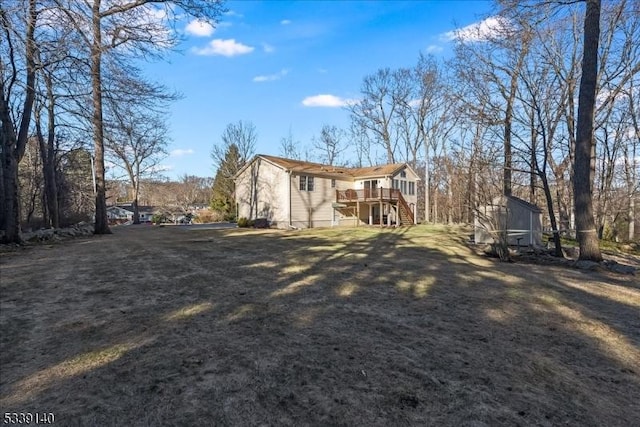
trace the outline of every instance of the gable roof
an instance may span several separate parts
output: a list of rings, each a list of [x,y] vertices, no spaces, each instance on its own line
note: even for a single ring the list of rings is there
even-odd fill
[[[310,162],[279,157],[267,155],[259,155],[255,157],[260,157],[288,171],[300,173],[307,173],[311,174],[339,176],[343,177],[346,175],[348,178],[353,176],[348,172],[351,169],[337,166],[323,165],[324,164]]]
[[[378,176],[389,176],[394,175],[405,167],[410,167],[404,163],[395,163],[393,164],[389,164],[374,166],[350,169],[352,174],[353,174],[354,178],[360,178]]]
[[[519,204],[527,209],[537,213],[541,213],[542,209],[536,205],[535,205],[517,197],[511,195],[507,195],[506,197],[507,199],[512,201],[515,203]]]
[[[258,154],[239,171],[236,176],[237,176],[250,164],[254,162],[257,158],[261,158],[285,170],[302,174],[303,173],[326,176],[332,178],[353,180],[352,179],[371,177],[391,176],[397,173],[405,167],[412,170],[408,164],[404,163],[397,163],[358,168],[351,168],[327,165],[311,162],[284,158],[275,156]]]
[[[541,208],[520,198],[510,195],[501,195],[494,198],[491,203],[492,206],[498,206],[505,207],[509,201],[510,202],[517,204],[535,213],[541,213],[543,212]]]

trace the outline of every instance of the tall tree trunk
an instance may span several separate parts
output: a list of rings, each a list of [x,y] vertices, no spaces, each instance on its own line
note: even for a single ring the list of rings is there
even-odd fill
[[[505,114],[504,137],[504,155],[503,178],[503,194],[510,197],[512,193],[512,152],[511,139],[512,125],[513,103],[513,97],[515,97],[515,93],[513,91],[511,97],[508,101]],[[516,80],[513,76],[512,80]],[[514,85],[512,81],[512,88]]]
[[[592,158],[593,149],[595,142],[593,138],[593,127],[597,78],[597,66],[600,29],[600,0],[586,0],[586,8],[584,24],[584,41],[582,67],[578,104],[578,118],[576,138],[574,174],[573,180],[576,223],[576,232],[580,250],[580,260],[602,261],[602,257],[595,227],[592,191],[594,174]]]
[[[537,181],[536,183],[537,176],[536,169],[535,165],[537,164],[537,144],[538,134],[537,129],[535,125],[535,110],[533,107],[530,113],[531,141],[531,158],[530,162],[531,170],[530,174],[529,195],[529,202],[536,205],[536,189]]]
[[[544,194],[546,199],[548,212],[551,224],[553,236],[554,244],[554,256],[559,257],[564,257],[562,250],[560,235],[554,210],[553,205],[553,200],[551,190],[545,173],[540,173],[539,176],[542,182]]]
[[[136,178],[130,173],[130,178],[132,182],[132,195],[133,203],[132,201],[133,215],[133,224],[140,224],[139,201],[139,187],[140,189],[139,180],[139,174]]]
[[[39,145],[43,171],[44,185],[44,202],[43,211],[47,214],[44,219],[46,224],[55,228],[59,228],[59,214],[56,178],[55,157],[56,153],[55,148],[55,112],[52,82],[50,76],[46,75],[44,77],[47,89],[47,98],[48,102],[47,109],[48,118],[47,135],[46,142],[42,132],[41,125],[41,117],[40,108],[36,108],[36,132]]]
[[[36,0],[29,0],[29,8],[26,23],[25,50],[26,72],[25,96],[23,104],[21,120],[17,135],[9,109],[9,100],[5,98],[7,93],[2,80],[0,80],[0,114],[2,146],[0,149],[2,161],[2,194],[2,200],[0,230],[4,230],[4,234],[0,236],[0,243],[21,243],[20,228],[20,215],[18,177],[18,165],[25,151],[35,96],[35,45],[34,34],[37,17],[36,6]]]
[[[635,237],[635,201],[633,195],[629,196],[628,217],[629,222],[628,235],[628,241],[633,241]]]
[[[51,225],[55,228],[60,227],[60,214],[59,210],[57,185],[56,164],[55,129],[56,131],[55,120],[55,98],[53,92],[53,85],[50,75],[46,77],[47,90],[47,94],[49,101],[47,110],[48,116],[48,131],[46,149],[46,155],[47,163],[42,165],[44,169],[45,191],[48,208],[51,220]]]
[[[101,0],[94,0],[92,8],[93,41],[91,48],[91,68],[93,107],[93,113],[92,124],[94,129],[95,185],[96,194],[94,234],[111,234],[108,223],[106,200],[106,189],[104,155],[104,138],[101,77],[101,65],[102,45],[100,8],[101,4]]]
[[[519,53],[517,61],[514,68],[511,73],[511,78],[507,102],[505,110],[504,131],[504,161],[503,184],[503,194],[508,196],[512,195],[512,131],[513,111],[517,93],[518,85],[518,80],[523,63],[528,51],[529,37],[522,40],[523,46]]]
[[[425,180],[424,184],[425,188],[425,223],[429,223],[431,221],[430,212],[430,179],[429,156],[429,151],[428,144],[425,140]]]

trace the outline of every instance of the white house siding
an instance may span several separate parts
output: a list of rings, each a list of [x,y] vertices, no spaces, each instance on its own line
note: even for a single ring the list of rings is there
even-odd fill
[[[334,212],[333,204],[336,200],[336,189],[342,189],[351,188],[351,182],[345,182],[340,180],[336,180],[336,188],[331,187],[331,178],[309,175],[314,177],[314,191],[300,191],[300,176],[307,176],[307,175],[295,173],[291,175],[291,209],[292,225],[299,228],[318,227],[329,227],[333,226]],[[339,213],[336,218],[340,220]]]
[[[407,203],[412,209],[415,217],[417,203],[418,181],[420,180],[418,176],[409,168],[405,168],[399,171],[393,176],[388,180],[388,187],[393,188],[393,184],[394,180],[403,180],[407,182],[407,191],[402,192],[404,198]],[[412,195],[409,194],[409,182],[413,182],[414,191]],[[402,171],[406,172],[406,177],[401,177]]]
[[[283,169],[261,158],[257,159],[239,175],[236,181],[236,203],[238,203],[238,218],[245,217],[250,219],[267,218],[273,225],[282,226],[288,224],[287,188],[286,184],[288,175]]]

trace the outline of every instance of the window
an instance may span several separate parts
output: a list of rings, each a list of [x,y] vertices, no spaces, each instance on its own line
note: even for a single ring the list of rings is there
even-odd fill
[[[335,179],[331,179],[331,188],[336,188],[336,181]]]
[[[415,195],[415,183],[413,182],[409,182],[409,189],[408,194],[411,195]]]
[[[405,178],[406,178],[406,170],[405,172],[404,170],[400,172],[400,177]]]
[[[401,191],[403,194],[407,194],[407,181],[402,180],[401,182],[400,180],[401,187]]]
[[[393,188],[395,189],[399,189],[399,180],[395,179],[393,181]]]
[[[305,176],[301,175],[300,178],[299,176],[300,180],[299,187],[300,191],[307,191],[311,192],[314,191],[314,177],[310,176]]]

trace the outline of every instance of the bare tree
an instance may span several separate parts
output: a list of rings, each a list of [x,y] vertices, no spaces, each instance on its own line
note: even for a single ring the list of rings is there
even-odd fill
[[[42,75],[46,89],[46,97],[37,104],[35,114],[36,135],[39,145],[44,183],[43,222],[47,225],[56,228],[60,226],[60,214],[58,202],[58,187],[56,183],[56,159],[57,155],[56,144],[56,128],[55,97],[53,85],[53,77],[44,69]],[[42,128],[43,120],[42,113],[42,109],[46,109],[46,138]]]
[[[345,131],[333,125],[328,125],[324,124],[322,128],[319,137],[312,140],[313,148],[319,152],[320,162],[330,165],[335,165],[339,163],[340,155],[348,148],[345,144]]]
[[[243,121],[241,120],[235,123],[231,123],[227,125],[221,137],[221,142],[213,146],[211,153],[211,157],[213,161],[214,169],[221,172],[226,178],[232,178],[239,169],[254,156],[257,140],[257,133],[255,125],[249,121]],[[227,154],[232,145],[235,145],[238,153],[238,162],[230,169],[224,167]]]
[[[455,99],[451,96],[448,85],[439,65],[433,57],[421,55],[413,71],[413,76],[416,81],[414,98],[412,102],[412,116],[416,129],[416,140],[411,149],[415,163],[420,147],[424,146],[425,163],[424,192],[425,222],[431,221],[431,153],[435,154],[438,148],[444,149],[449,136],[458,123],[457,117],[452,114],[456,106]]]
[[[594,173],[593,159],[592,155],[594,147],[593,132],[593,125],[597,84],[598,58],[598,51],[600,32],[600,0],[586,0],[586,8],[584,22],[584,38],[582,68],[578,104],[578,115],[576,135],[575,158],[573,182],[574,192],[574,202],[576,218],[576,232],[580,250],[579,258],[582,260],[601,261],[602,259],[594,220],[592,191],[593,187]]]
[[[629,105],[629,109],[630,125],[628,134],[630,140],[630,144],[626,144],[623,149],[624,175],[624,181],[626,188],[626,193],[628,204],[627,210],[628,220],[628,232],[627,237],[630,242],[635,239],[636,201],[640,192],[640,165],[638,160],[638,156],[640,149],[640,112],[636,96],[640,94],[640,91],[638,87],[631,85],[627,94],[627,98]]]
[[[502,127],[501,131],[503,146],[503,193],[510,196],[512,192],[512,154],[513,118],[520,73],[524,62],[528,54],[533,37],[528,17],[522,13],[518,14],[507,14],[511,9],[506,6],[492,28],[488,31],[479,26],[475,30],[476,34],[469,38],[465,32],[458,33],[458,40],[456,48],[456,62],[459,79],[467,82],[469,88],[477,99],[470,98],[468,108],[473,109],[479,108],[474,102],[479,98],[488,101],[493,107],[494,121]]]
[[[393,137],[393,121],[401,101],[408,102],[405,97],[409,94],[401,83],[403,78],[389,68],[382,68],[375,73],[364,78],[361,89],[362,100],[347,107],[351,114],[351,118],[361,133],[369,139],[369,143],[381,146],[384,150],[387,163],[395,163],[398,140]]]
[[[177,14],[186,14],[215,23],[218,17],[224,10],[221,0],[165,0],[126,0],[119,2],[106,2],[95,0],[91,4],[72,0],[57,0],[61,10],[68,22],[81,36],[90,54],[90,67],[92,98],[92,120],[96,176],[96,193],[95,234],[110,233],[107,219],[104,150],[103,100],[102,63],[104,54],[137,55],[159,55],[165,49],[175,44],[176,33],[167,31],[167,26],[174,22]],[[162,7],[162,14],[154,13],[157,7]],[[152,19],[152,17],[163,17],[160,19]]]
[[[27,8],[20,7],[25,3],[17,3],[15,10],[9,10],[0,4],[0,25],[3,35],[0,39],[0,47],[2,54],[0,58],[0,150],[0,197],[2,201],[0,212],[0,228],[3,232],[0,242],[7,243],[17,243],[21,242],[18,179],[18,165],[25,152],[35,97],[36,63],[35,30],[38,17],[35,0],[29,0]],[[20,70],[19,62],[24,64],[24,73]],[[21,56],[16,50],[23,51]],[[22,102],[16,102],[20,97]]]
[[[279,154],[283,157],[296,160],[303,160],[304,154],[301,142],[294,139],[294,137],[291,128],[290,128],[287,136],[281,138],[280,145],[280,150]]]
[[[132,189],[133,221],[136,225],[139,221],[138,203],[141,179],[152,176],[157,173],[158,164],[167,156],[166,148],[168,141],[166,122],[166,117],[148,110],[141,111],[131,106],[125,106],[117,103],[110,108],[110,120],[105,124],[106,156],[112,159],[114,165],[124,170]]]

